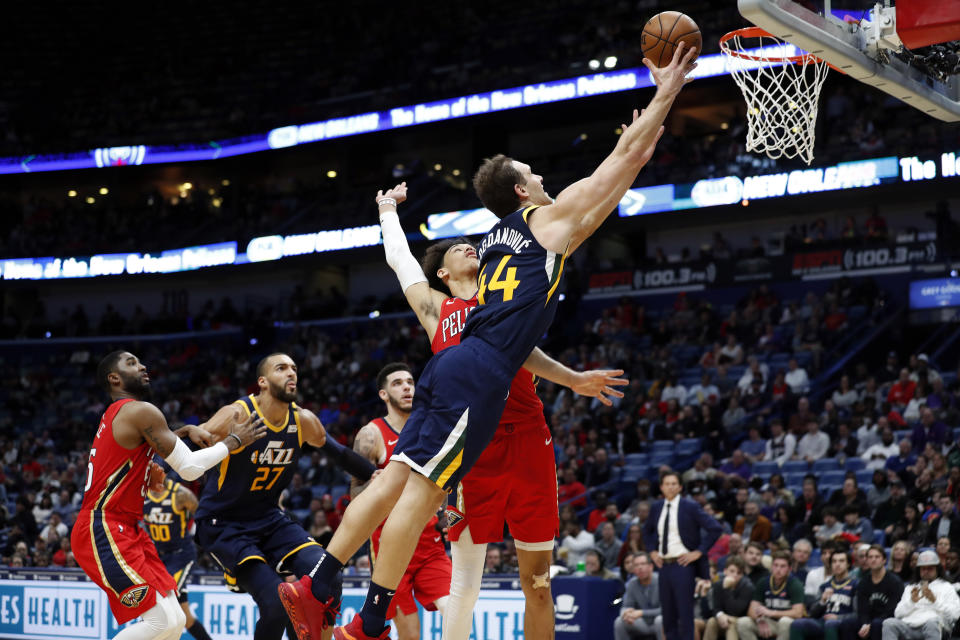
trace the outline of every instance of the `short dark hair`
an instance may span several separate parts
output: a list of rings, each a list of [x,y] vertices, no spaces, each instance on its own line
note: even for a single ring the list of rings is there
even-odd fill
[[[485,159],[475,174],[473,180],[473,185],[476,192],[483,205],[501,219],[519,209],[521,200],[514,189],[514,185],[523,185],[527,183],[513,164],[512,159],[503,154],[498,154],[490,158]]]
[[[746,573],[746,564],[742,557],[733,555],[727,557],[726,566],[732,566],[738,569],[742,575]]]
[[[118,371],[117,365],[123,355],[129,352],[122,350],[117,350],[109,353],[99,363],[97,369],[96,378],[99,385],[109,394],[112,390],[111,384],[108,379],[109,374]]]
[[[886,560],[887,556],[886,549],[882,545],[878,544],[871,544],[868,552],[872,550],[880,553],[882,557]]]
[[[410,366],[403,362],[392,362],[383,367],[377,374],[377,386],[378,390],[385,390],[387,383],[387,378],[392,374],[399,371],[404,371],[412,373]]]
[[[779,559],[783,560],[790,564],[792,560],[789,552],[781,550],[771,552],[771,563]]]
[[[850,514],[855,514],[859,516],[861,513],[860,507],[855,502],[850,504],[846,505],[842,508],[842,514],[844,517]]]
[[[823,508],[822,515],[823,517],[830,516],[836,519],[840,518],[839,510],[833,506],[828,506]]]
[[[603,555],[596,549],[591,548],[587,550],[584,554],[584,556],[591,554],[595,555],[597,559],[599,566],[600,570],[603,570],[605,567],[605,561]]]
[[[747,544],[747,548],[754,548],[760,551],[761,554],[763,554],[765,550],[764,546],[761,542],[752,540]]]
[[[445,239],[433,244],[429,246],[421,260],[421,266],[430,286],[435,289],[451,293],[448,286],[437,276],[437,272],[443,265],[444,258],[451,247],[461,244],[466,244],[474,246],[470,240],[461,236],[461,237]]]
[[[672,476],[676,478],[678,483],[682,485],[682,481],[679,472],[672,470],[666,470],[660,474],[660,484],[662,484],[667,477]]]
[[[267,365],[267,361],[271,358],[275,356],[288,354],[281,352],[274,352],[269,354],[260,360],[256,368],[256,372],[258,377],[266,375],[265,369]]]

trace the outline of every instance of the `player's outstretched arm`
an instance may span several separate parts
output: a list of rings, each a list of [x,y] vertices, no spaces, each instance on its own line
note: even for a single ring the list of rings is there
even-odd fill
[[[439,310],[442,303],[448,296],[431,288],[421,266],[411,252],[399,220],[397,209],[398,205],[406,200],[407,190],[406,183],[402,182],[386,192],[378,191],[376,198],[379,214],[384,247],[387,262],[396,274],[409,305],[428,334],[432,338],[439,322]]]
[[[323,450],[333,462],[353,476],[363,481],[369,480],[376,468],[370,461],[340,444],[334,438],[328,438],[320,419],[313,412],[299,407],[301,425],[304,442]]]
[[[565,247],[569,238],[568,253],[573,251],[596,230],[620,201],[643,167],[652,157],[656,144],[663,132],[663,123],[678,93],[689,80],[687,75],[695,66],[693,60],[697,52],[695,48],[686,50],[682,42],[676,49],[671,63],[663,68],[657,68],[646,57],[643,62],[650,70],[657,89],[653,99],[639,115],[635,110],[633,123],[625,127],[614,150],[589,177],[575,183],[560,193],[550,208],[551,214],[539,223],[533,218],[535,224],[546,224],[555,228],[536,232],[539,240],[543,236],[553,249]]]
[[[149,402],[132,402],[122,408],[117,417],[121,429],[132,429],[138,431],[141,437],[183,478],[188,481],[194,480],[221,461],[232,451],[254,441],[266,433],[266,428],[255,415],[241,423],[235,424],[233,429],[225,439],[211,447],[192,452],[170,429],[161,411]]]
[[[629,380],[617,377],[623,374],[624,370],[595,370],[580,372],[573,370],[552,358],[539,348],[535,348],[524,364],[524,368],[538,376],[555,383],[568,387],[576,393],[584,396],[597,398],[601,403],[607,406],[612,406],[612,398],[623,398],[624,394],[613,387],[629,385]]]

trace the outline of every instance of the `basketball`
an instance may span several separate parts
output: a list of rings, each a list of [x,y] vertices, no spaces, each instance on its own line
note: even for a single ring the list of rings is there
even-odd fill
[[[702,46],[702,36],[699,28],[692,18],[685,14],[677,11],[664,11],[652,17],[644,27],[641,38],[641,46],[644,56],[649,59],[658,67],[669,65],[673,57],[676,46],[682,41],[686,43],[686,48],[695,47],[699,56]]]

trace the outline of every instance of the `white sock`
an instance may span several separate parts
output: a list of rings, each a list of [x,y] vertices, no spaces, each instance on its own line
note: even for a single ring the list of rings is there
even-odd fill
[[[442,640],[468,640],[472,630],[473,611],[479,596],[486,554],[486,544],[474,544],[467,526],[457,542],[451,543],[452,555],[452,576],[449,599],[446,603],[446,613],[443,617],[442,628]]]
[[[176,598],[171,595],[161,597],[157,595],[157,604],[142,615],[141,621],[122,630],[115,636],[113,640],[178,640],[183,631],[186,618]]]

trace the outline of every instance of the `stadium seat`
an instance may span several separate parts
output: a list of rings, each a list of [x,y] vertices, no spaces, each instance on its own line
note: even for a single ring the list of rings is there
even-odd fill
[[[773,461],[762,461],[754,463],[752,469],[754,476],[761,476],[766,480],[771,475],[780,471],[779,465]]]
[[[909,438],[913,430],[907,429],[902,430],[895,430],[894,433],[896,441],[899,442],[905,438]]]
[[[859,471],[865,468],[866,464],[861,458],[857,457],[849,457],[845,462],[844,468],[848,471]]]
[[[811,552],[811,554],[807,564],[808,568],[813,568],[823,566],[821,556],[821,552],[819,548],[814,548]]]
[[[676,451],[678,455],[683,456],[698,454],[702,451],[703,444],[701,438],[690,438],[682,440],[677,444]]]
[[[311,493],[314,498],[321,498],[324,494],[328,493],[328,487],[325,485],[312,485],[310,488]]]
[[[838,486],[843,484],[845,477],[845,472],[840,470],[834,470],[832,471],[825,471],[818,474],[818,485],[822,491],[824,487],[828,485],[836,485]]]
[[[646,453],[632,453],[630,454],[626,454],[624,457],[625,466],[647,465],[650,456]]]
[[[812,472],[818,474],[824,472],[839,470],[839,466],[834,458],[823,458],[814,462],[812,466]]]
[[[874,471],[870,469],[862,469],[855,472],[857,481],[859,485],[869,485],[872,483],[872,479]]]
[[[349,489],[349,485],[339,485],[331,487],[330,493],[333,500],[334,504],[344,495],[348,493]]]
[[[793,487],[802,488],[803,480],[807,472],[805,471],[801,473],[795,472],[790,472],[784,473],[784,480],[788,486]]]
[[[663,465],[672,465],[674,460],[674,454],[672,450],[664,453],[655,452],[652,456],[651,454],[650,465],[654,470]]]
[[[802,460],[792,460],[784,463],[782,470],[785,474],[790,473],[794,474],[799,473],[806,474],[809,470],[809,466],[807,462]]]
[[[675,447],[675,443],[671,441],[656,440],[652,444],[651,450],[654,455],[658,453],[669,452],[673,452]]]

